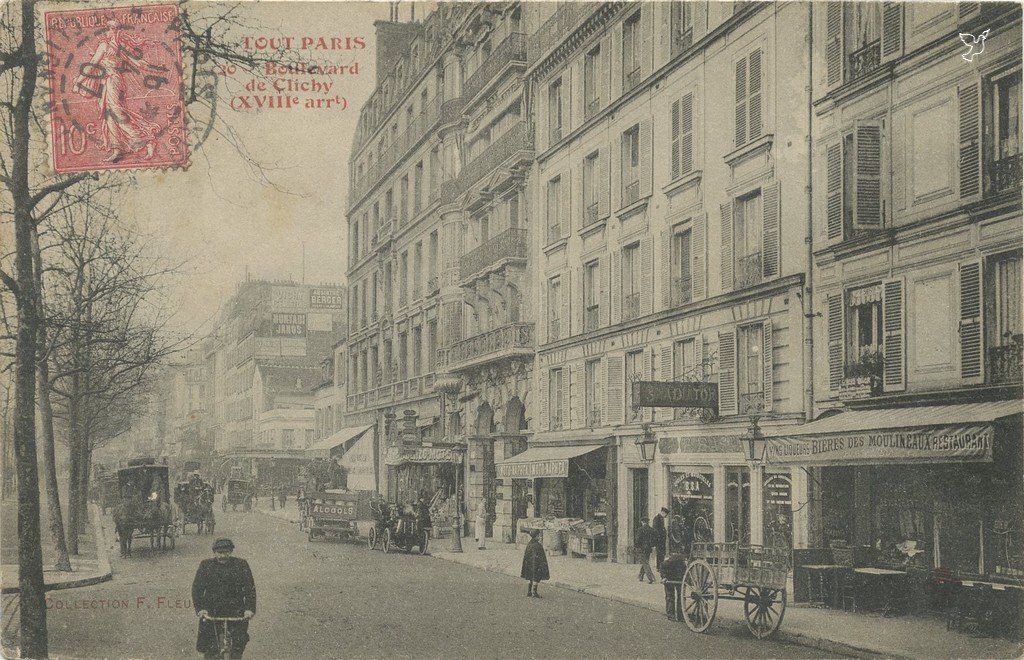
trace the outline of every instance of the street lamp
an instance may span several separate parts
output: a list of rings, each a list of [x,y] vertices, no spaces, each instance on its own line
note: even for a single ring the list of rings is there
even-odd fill
[[[657,441],[649,423],[643,424],[643,435],[638,437],[635,442],[642,460],[647,463],[651,463],[654,461]]]
[[[455,508],[453,526],[453,537],[451,553],[463,553],[461,538],[462,528],[461,516],[462,501],[462,476],[460,473],[455,486]],[[457,444],[452,450],[458,459],[458,468],[461,472],[463,466],[465,451],[465,447]]]
[[[765,437],[758,424],[759,418],[755,415],[750,416],[750,425],[747,430],[747,435],[744,439],[746,442],[746,459],[752,466],[760,464],[763,460],[766,442]]]

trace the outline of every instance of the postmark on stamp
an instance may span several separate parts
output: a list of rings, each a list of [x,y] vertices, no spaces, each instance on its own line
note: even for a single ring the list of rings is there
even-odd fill
[[[58,173],[123,169],[186,167],[188,155],[183,97],[179,11],[177,5],[139,5],[44,12],[50,91],[52,167]]]

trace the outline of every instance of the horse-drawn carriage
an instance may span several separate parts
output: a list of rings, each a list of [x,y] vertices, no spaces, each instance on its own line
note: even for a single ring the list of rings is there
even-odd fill
[[[172,504],[169,482],[169,471],[167,465],[157,465],[151,460],[138,459],[128,462],[130,466],[117,470],[117,485],[119,496],[113,512],[114,523],[120,546],[121,557],[131,556],[133,538],[149,538],[151,549],[174,549],[177,530],[176,512]]]
[[[180,482],[176,485],[174,494],[175,502],[182,513],[182,534],[186,532],[186,524],[196,524],[198,534],[214,532],[215,520],[213,508],[214,497],[212,485],[200,479],[195,475],[187,481]]]
[[[378,547],[388,554],[392,548],[400,548],[410,553],[413,547],[418,547],[419,554],[424,555],[428,550],[429,530],[417,518],[416,513],[408,508],[377,503],[370,507],[376,523],[369,531],[368,544],[371,550]]]
[[[227,482],[222,500],[222,510],[226,511],[229,504],[234,512],[238,506],[241,505],[244,511],[250,511],[252,507],[254,489],[251,482],[243,479],[231,478]]]

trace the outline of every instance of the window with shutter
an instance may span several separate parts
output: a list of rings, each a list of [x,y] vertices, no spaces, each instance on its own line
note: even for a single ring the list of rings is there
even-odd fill
[[[1024,350],[1024,316],[1022,312],[1022,256],[1019,249],[1013,252],[990,257],[983,270],[984,278],[983,294],[984,303],[984,361],[983,374],[987,382],[994,384],[1020,383],[1022,379],[1022,354]]]
[[[738,395],[738,414],[748,414],[763,410],[765,405],[765,372],[763,323],[740,326],[737,335],[737,353],[736,376]]]
[[[622,274],[621,281],[622,303],[621,319],[624,321],[636,318],[641,314],[641,292],[644,287],[643,266],[641,252],[641,243],[637,242],[622,249]]]
[[[606,256],[599,260],[600,289],[597,296],[599,311],[599,327],[605,327],[609,325],[610,321],[610,311],[609,288],[610,273],[609,258]]]
[[[781,182],[775,181],[765,185],[762,190],[763,202],[762,255],[762,272],[765,279],[774,278],[780,274],[781,243]]]
[[[547,239],[549,243],[559,240],[563,234],[561,213],[562,207],[562,183],[561,176],[556,176],[548,182],[547,189],[546,209],[547,215]]]
[[[840,294],[835,294],[827,296],[827,326],[829,390],[834,397],[838,393],[844,377],[844,296]]]
[[[600,269],[598,260],[594,260],[585,264],[583,272],[583,328],[586,333],[596,330],[601,326],[600,319],[601,314],[600,305]]]
[[[634,405],[633,388],[634,383],[646,379],[644,367],[645,351],[639,350],[626,353],[625,358],[625,413],[627,422],[640,421],[643,414],[643,409]]]
[[[587,120],[597,114],[601,107],[602,97],[600,85],[601,77],[607,74],[601,70],[601,44],[593,47],[587,54],[584,61],[584,116]]]
[[[995,76],[988,82],[982,104],[985,108],[986,135],[992,135],[991,148],[985,151],[985,193],[997,194],[1020,190],[1024,177],[1022,163],[1022,135],[1024,131],[1024,115],[1021,111],[1021,69]]]
[[[827,240],[832,241],[838,241],[843,239],[843,228],[844,204],[843,199],[844,185],[843,167],[844,163],[842,142],[836,141],[826,146],[826,222]]]
[[[903,46],[903,20],[904,2],[882,2],[881,62],[886,62],[902,56]]]
[[[603,405],[600,395],[600,359],[592,359],[585,363],[584,383],[585,397],[584,407],[585,417],[585,425],[590,428],[601,426],[601,409]]]
[[[623,133],[621,141],[621,164],[620,168],[622,191],[622,206],[626,207],[640,199],[640,173],[641,151],[640,127],[638,123]]]
[[[977,261],[959,264],[960,317],[959,322],[959,333],[961,376],[967,384],[977,384],[984,381],[984,354],[983,339],[984,335],[982,305],[982,263]]]
[[[680,144],[681,132],[680,101],[673,101],[671,108],[671,172],[673,181],[681,175]]]
[[[549,370],[548,391],[548,430],[558,430],[564,428],[564,405],[563,390],[564,384],[563,369],[557,368]]]
[[[825,12],[825,48],[826,82],[827,87],[835,87],[843,82],[844,49],[842,40],[843,34],[843,2],[827,2]]]
[[[722,292],[727,292],[733,290],[733,205],[731,201],[720,206],[721,233],[721,282]]]
[[[855,165],[853,229],[858,230],[881,228],[883,223],[881,188],[882,154],[881,144],[882,134],[882,125],[878,122],[857,122],[854,132]]]
[[[748,128],[747,135],[749,142],[761,137],[763,128],[762,107],[762,53],[761,49],[756,49],[749,55],[747,102]]]
[[[674,102],[671,107],[671,166],[672,180],[691,173],[694,169],[694,121],[693,114],[694,110],[693,93],[684,95],[681,99]]]
[[[883,387],[885,391],[901,391],[905,389],[905,348],[906,344],[905,325],[904,283],[902,279],[894,279],[883,282],[882,316],[884,339],[884,348]]]
[[[624,359],[622,355],[610,355],[605,358],[606,385],[605,392],[606,396],[605,423],[610,425],[623,423],[624,400]]]
[[[734,330],[719,332],[719,416],[738,415],[736,383],[736,334]]]
[[[639,143],[640,150],[639,157],[639,172],[640,190],[639,195],[642,197],[649,197],[653,191],[653,147],[652,120],[649,118],[640,122]]]
[[[691,272],[692,282],[692,300],[703,300],[707,294],[707,248],[706,244],[707,238],[707,213],[700,213],[693,218],[692,225],[691,248],[692,262]]]
[[[737,61],[735,65],[735,143],[737,147],[742,146],[748,142],[747,131],[747,60],[744,58]]]
[[[640,314],[649,314],[653,313],[653,300],[654,270],[653,247],[654,242],[653,237],[648,236],[641,240],[640,253],[641,262],[640,267]]]
[[[773,359],[774,355],[773,330],[771,319],[766,319],[762,324],[763,349],[762,354],[763,378],[763,410],[770,413],[773,409],[774,387],[774,364]]]
[[[677,226],[671,236],[671,240],[669,248],[669,255],[671,302],[672,307],[684,305],[690,302],[693,298],[693,278],[692,274],[693,264],[692,248],[693,244],[692,236],[693,232],[690,224]]]
[[[596,175],[597,200],[598,204],[598,218],[605,218],[609,216],[610,210],[609,149],[606,147],[599,151],[598,155]]]
[[[599,152],[595,151],[585,157],[583,164],[582,185],[583,227],[597,222],[600,216],[598,189],[598,170]]]
[[[980,83],[976,82],[958,87],[959,132],[959,182],[961,199],[981,193],[981,110]]]

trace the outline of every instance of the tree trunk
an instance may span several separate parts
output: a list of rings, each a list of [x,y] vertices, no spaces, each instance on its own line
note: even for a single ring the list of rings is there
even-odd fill
[[[37,390],[41,416],[45,483],[46,487],[50,534],[57,554],[55,568],[59,571],[72,571],[64,531],[55,463],[53,412],[50,392],[48,356],[44,355],[37,362]],[[42,285],[42,263],[37,231],[33,227],[32,242],[34,262],[34,274],[36,289],[36,308],[39,321],[37,335],[37,341],[40,348],[46,351],[47,341],[47,332],[44,316]]]
[[[83,455],[81,468],[80,472],[81,482],[79,486],[79,511],[80,533],[85,533],[87,524],[89,519],[88,514],[88,495],[90,483],[92,450],[90,446],[91,438],[87,432],[85,444],[83,442]]]
[[[69,508],[69,517],[67,531],[67,541],[70,554],[79,555],[78,542],[79,531],[78,518],[79,510],[76,504],[77,499],[80,465],[80,434],[79,415],[80,397],[78,393],[78,385],[79,379],[77,374],[72,376],[71,392],[68,398],[69,428],[69,486],[68,490]]]
[[[10,183],[14,212],[17,290],[15,294],[18,322],[15,381],[16,395],[14,410],[15,423],[14,436],[18,482],[18,546],[21,656],[39,658],[48,657],[45,598],[39,518],[40,511],[38,471],[35,435],[35,389],[37,323],[32,252],[33,204],[29,183],[30,115],[36,89],[38,63],[35,39],[35,9],[33,0],[21,0],[21,56],[26,64],[23,68],[17,101],[12,112],[12,151]]]

